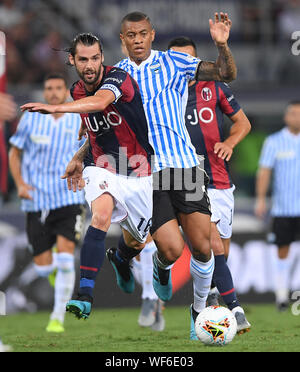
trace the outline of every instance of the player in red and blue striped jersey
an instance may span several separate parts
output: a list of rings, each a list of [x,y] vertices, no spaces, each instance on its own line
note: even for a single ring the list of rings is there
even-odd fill
[[[116,100],[101,111],[81,114],[82,120],[84,125],[87,129],[89,135],[91,156],[85,160],[85,165],[96,165],[107,169],[114,173],[135,177],[148,176],[151,174],[151,155],[153,155],[153,150],[148,141],[148,129],[138,85],[130,75],[121,69],[109,66],[103,66],[104,70],[102,80],[95,87],[93,91],[88,92],[85,87],[84,81],[80,80],[72,85],[71,92],[72,97],[75,101],[82,98],[92,96],[98,91],[108,90],[114,93]]]
[[[227,189],[233,186],[229,171],[228,162],[221,157],[216,156],[215,149],[216,143],[224,143],[225,138],[223,114],[231,118],[241,110],[240,106],[234,97],[226,83],[214,81],[203,81],[189,86],[189,93],[185,116],[186,120],[186,124],[190,136],[198,154],[204,155],[204,161],[205,169],[210,179],[208,187],[216,189]]]
[[[217,288],[228,308],[233,311],[238,323],[238,332],[242,333],[249,329],[250,325],[245,317],[244,312],[238,301],[234,287],[232,277],[226,261],[229,253],[229,248],[232,231],[232,222],[234,203],[233,192],[235,188],[231,180],[228,168],[228,163],[233,152],[233,148],[244,138],[251,129],[251,125],[227,84],[217,81],[194,81],[189,84],[189,92],[185,116],[187,129],[197,153],[205,157],[204,163],[205,169],[210,178],[208,186],[208,194],[211,205],[211,245],[215,258],[215,266],[212,285]],[[186,53],[196,57],[196,45],[190,38],[180,37],[170,41],[168,48],[180,52]],[[232,122],[229,136],[225,139],[223,114],[228,116]],[[217,301],[211,301],[217,298],[213,290],[208,297],[208,305],[216,305]],[[191,308],[191,312],[195,317],[195,312]]]
[[[21,106],[22,110],[44,113],[61,112],[73,112],[80,113],[88,134],[88,140],[75,155],[67,167],[65,175],[61,178],[67,178],[69,189],[81,189],[84,183],[85,196],[92,212],[91,224],[87,230],[81,250],[80,269],[80,285],[78,298],[68,302],[67,309],[79,318],[88,318],[90,313],[96,277],[104,260],[105,252],[104,244],[107,231],[112,223],[119,223],[123,229],[118,248],[109,248],[107,255],[117,273],[119,286],[126,292],[132,292],[134,288],[134,280],[127,262],[140,253],[145,244],[151,224],[152,214],[152,177],[150,160],[153,150],[148,141],[148,128],[141,97],[137,84],[125,71],[115,67],[104,66],[102,49],[100,41],[95,35],[84,33],[75,37],[69,50],[69,61],[75,68],[81,80],[72,87],[73,102],[57,105],[49,105],[38,103],[31,103]],[[86,166],[82,171],[83,160]]]

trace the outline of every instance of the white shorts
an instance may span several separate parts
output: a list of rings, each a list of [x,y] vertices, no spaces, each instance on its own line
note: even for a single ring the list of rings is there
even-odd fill
[[[115,206],[112,214],[111,223],[119,223],[121,227],[128,231],[136,240],[142,243],[145,242],[151,225],[153,204],[152,195],[153,191],[152,176],[142,177],[128,177],[116,174],[102,168],[94,166],[87,166],[83,172],[83,178],[85,182],[85,198],[91,209],[91,203],[100,196],[105,193],[109,193],[114,198]]]
[[[234,208],[234,197],[233,193],[235,189],[235,185],[228,189],[216,189],[208,188],[208,195],[210,200],[211,208],[211,222],[216,223],[217,228],[220,234],[221,238],[226,239],[231,238],[232,234],[232,227]]]

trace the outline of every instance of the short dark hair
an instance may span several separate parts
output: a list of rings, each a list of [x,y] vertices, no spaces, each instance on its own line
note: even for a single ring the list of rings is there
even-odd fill
[[[185,36],[179,36],[181,37],[177,37],[171,40],[168,45],[168,49],[170,49],[175,46],[179,47],[192,46],[195,50],[195,51],[197,55],[197,50],[195,42],[190,38]]]
[[[294,105],[300,105],[300,100],[293,100],[289,102],[288,102],[287,106]]]
[[[153,28],[153,26],[149,16],[144,13],[137,11],[129,13],[128,14],[124,16],[121,22],[121,31],[120,31],[122,34],[122,27],[125,22],[138,22],[144,20],[148,21],[152,28]]]
[[[48,74],[44,77],[44,83],[49,80],[54,79],[59,79],[63,80],[67,88],[67,80],[65,76],[64,75],[64,74],[57,72],[52,72]]]
[[[101,53],[102,53],[102,45],[100,39],[95,35],[91,33],[79,33],[81,34],[77,34],[71,42],[70,47],[64,50],[69,53],[74,57],[75,56],[77,44],[80,43],[86,46],[91,46],[95,44],[96,43],[98,43]]]

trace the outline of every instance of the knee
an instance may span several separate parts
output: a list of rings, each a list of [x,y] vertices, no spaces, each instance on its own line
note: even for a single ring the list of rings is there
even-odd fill
[[[129,247],[137,250],[141,250],[145,247],[145,243],[142,243],[135,240],[131,240],[130,242],[125,242],[125,244]]]
[[[104,211],[100,212],[94,212],[92,216],[91,223],[91,224],[93,227],[101,230],[106,229],[110,226],[110,215]]]
[[[172,263],[176,262],[176,261],[181,255],[183,251],[184,247],[184,243],[176,242],[172,242],[174,243],[164,246],[161,250],[159,243],[156,243],[156,245],[160,254],[163,255],[164,259],[171,264]]]
[[[63,240],[65,241],[57,243],[57,252],[59,253],[63,253],[74,254],[75,246],[76,245],[73,241],[66,239]]]
[[[202,262],[208,262],[211,258],[212,254],[212,250],[211,243],[209,238],[204,238],[200,240],[199,239],[198,244],[192,246],[192,254],[194,258]]]
[[[224,247],[221,239],[216,238],[212,238],[210,241],[211,247],[212,250],[215,255],[220,255],[224,254]]]

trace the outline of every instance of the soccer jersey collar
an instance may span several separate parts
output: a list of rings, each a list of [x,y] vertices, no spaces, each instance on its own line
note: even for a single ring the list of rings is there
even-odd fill
[[[57,118],[56,118],[52,115],[53,114],[49,115],[50,119],[54,124],[58,124],[59,122],[64,120],[65,116],[69,114],[70,113],[64,113],[64,114]]]
[[[139,69],[143,67],[148,64],[150,64],[154,59],[157,51],[151,50],[151,52],[149,56],[146,60],[142,61],[141,64],[138,65],[128,57],[128,64],[132,66],[137,69]]]
[[[285,134],[286,135],[290,137],[291,139],[300,140],[300,133],[296,134],[292,133],[286,126],[284,129],[283,127],[283,130]]]

